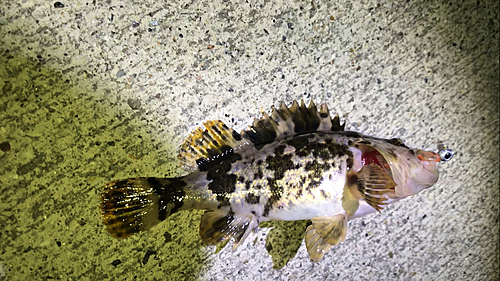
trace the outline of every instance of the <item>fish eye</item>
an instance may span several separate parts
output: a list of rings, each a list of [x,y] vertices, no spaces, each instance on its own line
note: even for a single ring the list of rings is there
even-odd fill
[[[443,149],[445,150],[440,150],[438,153],[441,161],[445,162],[451,160],[453,158],[454,154],[453,150],[449,149]]]

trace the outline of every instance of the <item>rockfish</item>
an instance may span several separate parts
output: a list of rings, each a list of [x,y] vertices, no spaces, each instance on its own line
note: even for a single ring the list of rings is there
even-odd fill
[[[312,224],[307,227],[305,234],[305,244],[311,260],[317,262],[333,246],[345,240],[349,220],[375,212],[380,212],[389,204],[419,192],[434,185],[438,179],[437,163],[452,159],[453,150],[443,149],[437,152],[409,148],[399,139],[382,139],[344,130],[345,123],[341,125],[338,114],[332,118],[326,105],[321,105],[319,112],[313,101],[307,107],[294,101],[289,108],[283,102],[278,110],[273,107],[270,115],[266,114],[240,133],[228,128],[221,120],[204,122],[204,128],[197,127],[181,146],[178,158],[189,173],[185,176],[172,178],[139,177],[111,182],[103,188],[101,210],[104,223],[112,237],[123,238],[151,228],[178,211],[197,209],[205,210],[198,230],[202,241],[209,245],[214,245],[234,238],[233,249],[242,244],[251,232],[256,230],[260,222],[274,220],[292,221],[297,220],[311,220]]]

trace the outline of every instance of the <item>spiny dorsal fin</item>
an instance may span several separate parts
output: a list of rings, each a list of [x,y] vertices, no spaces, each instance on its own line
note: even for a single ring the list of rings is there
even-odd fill
[[[198,127],[188,136],[181,147],[178,158],[186,170],[195,170],[199,165],[200,161],[207,163],[212,161],[217,158],[221,157],[230,152],[234,151],[248,143],[246,140],[242,139],[241,135],[228,127],[221,120],[211,120],[203,123],[204,128]]]
[[[338,115],[331,119],[328,108],[326,104],[321,104],[319,112],[312,99],[307,108],[302,99],[300,105],[295,99],[291,106],[287,107],[283,101],[277,110],[273,105],[270,117],[267,113],[264,113],[261,119],[256,119],[249,129],[242,132],[242,136],[249,139],[255,144],[265,144],[273,141],[278,138],[299,133],[314,131],[343,131],[345,124],[340,125],[340,120]]]

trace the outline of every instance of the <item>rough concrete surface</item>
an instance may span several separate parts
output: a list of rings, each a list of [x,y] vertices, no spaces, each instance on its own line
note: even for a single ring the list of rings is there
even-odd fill
[[[233,1],[229,0],[157,1],[56,1],[0,0],[0,280],[435,280],[499,280],[499,1],[296,1]],[[433,188],[390,206],[387,210],[350,222],[346,241],[333,249],[317,264],[310,263],[302,240],[306,222],[266,223],[237,250],[204,246],[197,235],[201,211],[177,213],[155,229],[121,241],[111,238],[105,230],[99,212],[101,186],[112,180],[137,176],[176,176],[181,174],[175,154],[184,137],[204,120],[220,119],[240,131],[264,110],[283,101],[290,103],[294,99],[327,103],[334,114],[338,112],[350,130],[387,138],[400,137],[410,146],[435,150],[437,141],[443,141],[457,152],[455,158],[441,167],[441,179]]]

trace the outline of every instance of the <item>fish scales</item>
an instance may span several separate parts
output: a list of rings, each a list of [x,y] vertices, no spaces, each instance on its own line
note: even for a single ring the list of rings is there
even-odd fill
[[[370,213],[383,211],[386,205],[419,192],[435,184],[438,178],[437,163],[450,160],[453,155],[452,151],[444,148],[437,152],[409,148],[399,139],[382,139],[344,130],[337,115],[331,119],[327,105],[321,105],[319,112],[313,101],[307,107],[294,101],[289,108],[283,102],[278,109],[272,107],[271,116],[266,113],[245,131],[237,133],[218,120],[204,122],[204,128],[196,128],[180,147],[179,160],[188,173],[186,176],[174,178],[141,177],[115,181],[106,185],[101,200],[101,212],[108,231],[113,237],[123,238],[151,228],[178,211],[197,209],[206,210],[200,222],[200,237],[206,244],[213,245],[233,239],[233,248],[238,247],[258,226],[259,222],[273,220],[312,220],[305,233],[306,247],[312,262],[318,262],[331,247],[345,240],[348,221]]]
[[[252,212],[257,216],[259,221],[272,220],[276,219],[287,220],[310,219],[302,217],[298,212],[301,206],[316,205],[318,200],[329,201],[334,199],[340,202],[346,171],[352,167],[353,156],[347,145],[347,139],[333,135],[310,133],[280,140],[267,145],[259,149],[253,147],[241,152],[242,159],[233,163],[230,173],[237,175],[236,190],[231,196],[231,207],[236,212]],[[325,181],[333,184],[321,184]]]

